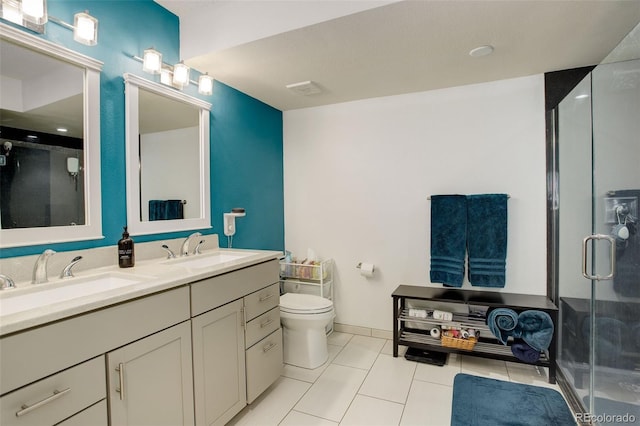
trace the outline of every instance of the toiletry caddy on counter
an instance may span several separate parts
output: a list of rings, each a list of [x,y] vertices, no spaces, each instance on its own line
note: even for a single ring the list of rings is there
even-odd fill
[[[556,331],[558,322],[558,309],[552,301],[545,296],[529,295],[482,291],[401,285],[392,293],[393,303],[393,356],[398,357],[398,346],[402,345],[437,352],[450,352],[514,362],[522,362],[512,354],[510,347],[503,345],[495,339],[486,324],[486,319],[456,313],[451,321],[439,320],[432,317],[422,318],[410,315],[406,300],[420,301],[421,306],[430,302],[437,304],[460,304],[488,309],[493,308],[509,308],[519,312],[527,310],[540,310],[550,315]],[[444,328],[450,326],[480,330],[480,338],[472,348],[448,346],[443,345],[439,339],[430,336],[428,328],[436,325]],[[543,352],[535,365],[549,368],[549,383],[555,383],[556,377],[555,355],[556,351],[556,336],[555,333],[548,350]]]

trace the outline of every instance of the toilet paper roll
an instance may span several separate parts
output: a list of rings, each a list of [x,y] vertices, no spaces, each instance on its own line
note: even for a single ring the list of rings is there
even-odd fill
[[[372,264],[364,262],[360,264],[360,274],[363,276],[368,277],[372,277],[374,273],[375,266]]]
[[[438,339],[440,338],[441,333],[440,328],[436,327],[435,327],[431,329],[430,332],[431,337]]]

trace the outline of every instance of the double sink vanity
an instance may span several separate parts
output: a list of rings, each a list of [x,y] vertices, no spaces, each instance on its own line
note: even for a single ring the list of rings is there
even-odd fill
[[[165,425],[223,425],[255,399],[280,376],[282,369],[282,335],[279,316],[279,251],[211,249],[200,254],[168,259],[161,257],[140,261],[132,268],[121,269],[116,266],[104,266],[75,273],[75,278],[55,278],[44,284],[24,284],[0,293],[0,425],[125,425],[142,424]]]

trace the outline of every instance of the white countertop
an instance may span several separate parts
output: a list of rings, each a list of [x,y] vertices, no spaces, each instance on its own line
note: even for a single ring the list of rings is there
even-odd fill
[[[35,285],[22,285],[15,289],[5,290],[0,293],[0,302],[29,293],[54,290],[73,284],[94,276],[102,274],[127,278],[131,278],[132,284],[83,296],[73,297],[54,303],[42,303],[34,308],[4,315],[0,310],[0,337],[45,324],[131,300],[174,288],[246,267],[278,258],[283,254],[278,251],[231,249],[204,250],[201,255],[190,256],[186,258],[144,260],[129,268],[120,268],[113,266],[92,269],[76,273],[73,279],[52,279],[47,283]],[[189,267],[188,265],[193,259],[195,265],[199,259],[205,259],[209,256],[215,256],[220,254],[227,255],[222,262],[208,266]],[[243,256],[236,258],[230,258],[235,254]]]

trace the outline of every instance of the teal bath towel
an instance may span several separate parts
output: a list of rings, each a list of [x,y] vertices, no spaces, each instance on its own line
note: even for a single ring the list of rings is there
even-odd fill
[[[467,196],[467,245],[469,260],[469,268],[468,273],[470,283],[474,286],[501,288],[505,287],[505,277],[507,246],[507,202],[508,196],[504,194],[483,194]]]
[[[430,280],[435,283],[442,283],[447,286],[461,287],[464,279],[464,264],[466,248],[466,241],[467,201],[465,195],[433,195],[431,199],[431,243]]]
[[[506,345],[509,336],[511,336],[515,333],[518,334],[517,328],[518,324],[518,315],[514,310],[507,308],[495,308],[488,313],[486,322],[489,328],[492,333],[502,344]]]
[[[544,351],[548,349],[554,334],[554,325],[550,315],[543,311],[535,310],[528,310],[520,313],[518,319],[518,326],[519,336],[514,335],[514,337],[520,337],[532,348],[538,351]]]

